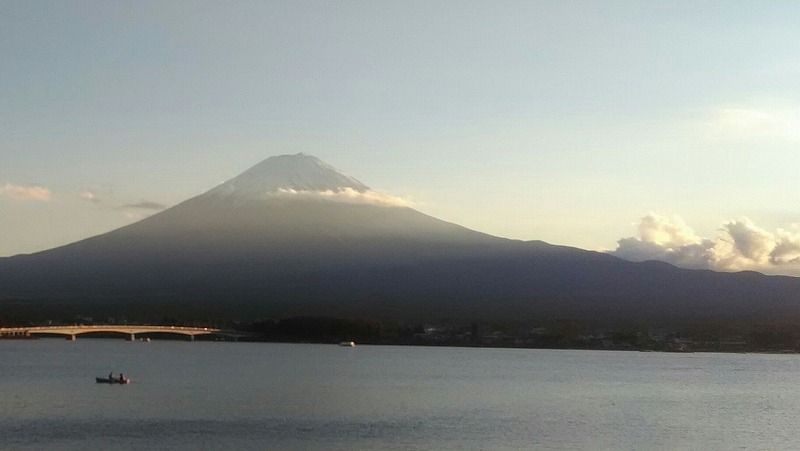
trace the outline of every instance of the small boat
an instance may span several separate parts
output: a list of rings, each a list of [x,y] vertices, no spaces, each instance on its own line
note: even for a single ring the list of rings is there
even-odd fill
[[[128,384],[131,382],[130,378],[118,379],[120,378],[106,378],[96,377],[96,383],[115,384]]]
[[[343,341],[339,343],[339,346],[346,347],[355,347],[355,342],[353,341]]]

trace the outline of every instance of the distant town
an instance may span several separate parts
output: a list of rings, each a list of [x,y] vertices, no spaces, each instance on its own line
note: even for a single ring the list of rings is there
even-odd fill
[[[665,352],[760,352],[791,353],[800,352],[800,331],[790,324],[711,325],[707,323],[675,330],[651,327],[592,327],[570,320],[550,321],[545,324],[526,323],[452,322],[447,321],[415,324],[361,319],[349,319],[311,316],[249,322],[233,321],[224,322],[196,321],[181,322],[172,318],[165,318],[154,325],[142,326],[153,328],[213,328],[226,333],[191,336],[192,340],[284,342],[331,343],[351,340],[360,344],[561,349],[660,351]],[[141,323],[112,318],[96,319],[84,316],[70,320],[48,321],[43,324],[26,323],[2,324],[3,327],[17,327],[16,333],[0,333],[0,339],[38,338],[39,334],[31,333],[27,328],[46,326],[85,326],[90,329],[99,325],[133,326]],[[186,339],[157,331],[139,335],[139,338]],[[93,333],[82,334],[88,338],[95,337],[108,338],[122,335],[107,332]]]

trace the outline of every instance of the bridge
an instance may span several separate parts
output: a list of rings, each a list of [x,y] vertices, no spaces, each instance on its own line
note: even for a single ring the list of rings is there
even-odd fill
[[[114,333],[126,335],[128,340],[135,340],[137,335],[152,333],[184,335],[193,341],[196,336],[214,334],[238,339],[248,334],[239,332],[207,327],[167,326],[145,325],[125,325],[111,324],[101,325],[95,324],[93,325],[63,325],[20,327],[0,327],[0,338],[13,338],[28,337],[38,335],[62,335],[71,340],[75,340],[78,335],[89,333]]]

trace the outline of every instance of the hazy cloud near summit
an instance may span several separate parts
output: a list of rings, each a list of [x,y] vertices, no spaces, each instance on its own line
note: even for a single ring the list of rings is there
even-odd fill
[[[167,206],[157,202],[144,200],[136,203],[125,204],[115,208],[121,211],[128,218],[134,220],[140,220],[167,208]]]
[[[141,201],[141,202],[130,204],[126,204],[119,207],[121,209],[136,209],[143,210],[160,211],[166,209],[166,205],[151,201]]]
[[[19,185],[8,183],[0,187],[0,196],[4,196],[16,200],[27,200],[32,201],[47,202],[51,200],[52,196],[50,189],[39,185]]]
[[[405,199],[376,191],[370,190],[360,191],[347,187],[337,191],[329,190],[320,191],[287,189],[281,188],[274,192],[269,194],[271,196],[281,196],[312,199],[329,200],[350,203],[370,204],[394,207],[410,207],[414,204]]]
[[[695,269],[709,269],[723,271],[753,270],[770,272],[770,268],[778,266],[798,265],[796,272],[800,273],[800,228],[796,227],[791,230],[779,229],[773,233],[759,227],[746,217],[723,223],[718,230],[717,236],[713,238],[704,238],[697,235],[680,217],[674,216],[669,217],[653,213],[649,213],[642,218],[638,226],[638,236],[620,239],[616,250],[609,253],[631,261],[659,260],[674,264],[680,267]]]

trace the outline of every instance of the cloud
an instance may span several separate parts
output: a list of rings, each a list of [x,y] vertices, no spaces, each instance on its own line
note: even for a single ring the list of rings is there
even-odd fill
[[[746,217],[722,223],[715,238],[701,238],[680,218],[676,216],[669,217],[650,212],[642,218],[638,226],[639,236],[620,239],[617,248],[611,254],[633,261],[660,260],[690,269],[711,269],[721,271],[753,270],[771,272],[775,272],[779,266],[791,272],[800,272],[800,228],[796,227],[792,230],[778,229],[774,234],[759,227]],[[797,268],[785,268],[793,264]]]
[[[686,245],[696,243],[699,239],[692,229],[688,227],[682,219],[676,216],[670,217],[665,217],[653,214],[650,214],[643,217],[638,228],[642,239],[644,241],[668,247],[673,247]]]
[[[101,200],[95,192],[90,190],[86,190],[79,193],[79,197],[84,200],[95,204],[101,203]]]
[[[758,227],[746,218],[723,224],[722,229],[733,241],[732,242],[737,255],[755,262],[760,262],[767,258],[775,246],[775,240],[772,234]]]
[[[776,236],[777,241],[775,246],[770,253],[769,258],[771,263],[776,265],[800,263],[800,231],[797,230],[799,226],[795,226],[795,231],[787,231],[783,229],[778,229]]]
[[[286,189],[282,188],[268,195],[272,197],[287,197],[328,200],[348,203],[367,204],[395,207],[411,207],[412,203],[405,199],[376,191],[370,190],[360,191],[347,187],[336,191],[330,190],[319,191]]]
[[[777,139],[789,141],[800,141],[800,107],[791,106],[771,107],[753,107],[727,106],[713,109],[709,124],[709,129],[713,137],[717,139]]]
[[[52,197],[52,193],[48,188],[38,185],[18,185],[7,183],[4,186],[0,187],[0,195],[13,199],[20,200],[26,200],[44,202],[50,201]]]
[[[147,210],[154,211],[159,211],[163,210],[167,208],[167,206],[156,202],[150,201],[141,201],[141,202],[130,204],[126,204],[119,207],[121,209]]]
[[[638,226],[639,236],[619,239],[617,249],[611,253],[627,260],[637,261],[656,260],[665,261],[683,267],[694,269],[705,269],[711,267],[715,261],[713,251],[714,245],[712,241],[700,238],[680,217],[676,216],[669,217],[651,213],[643,217]]]
[[[115,208],[116,210],[120,210],[125,217],[132,220],[141,220],[155,213],[163,210],[167,208],[167,206],[157,202],[144,200],[139,202],[121,205]]]

